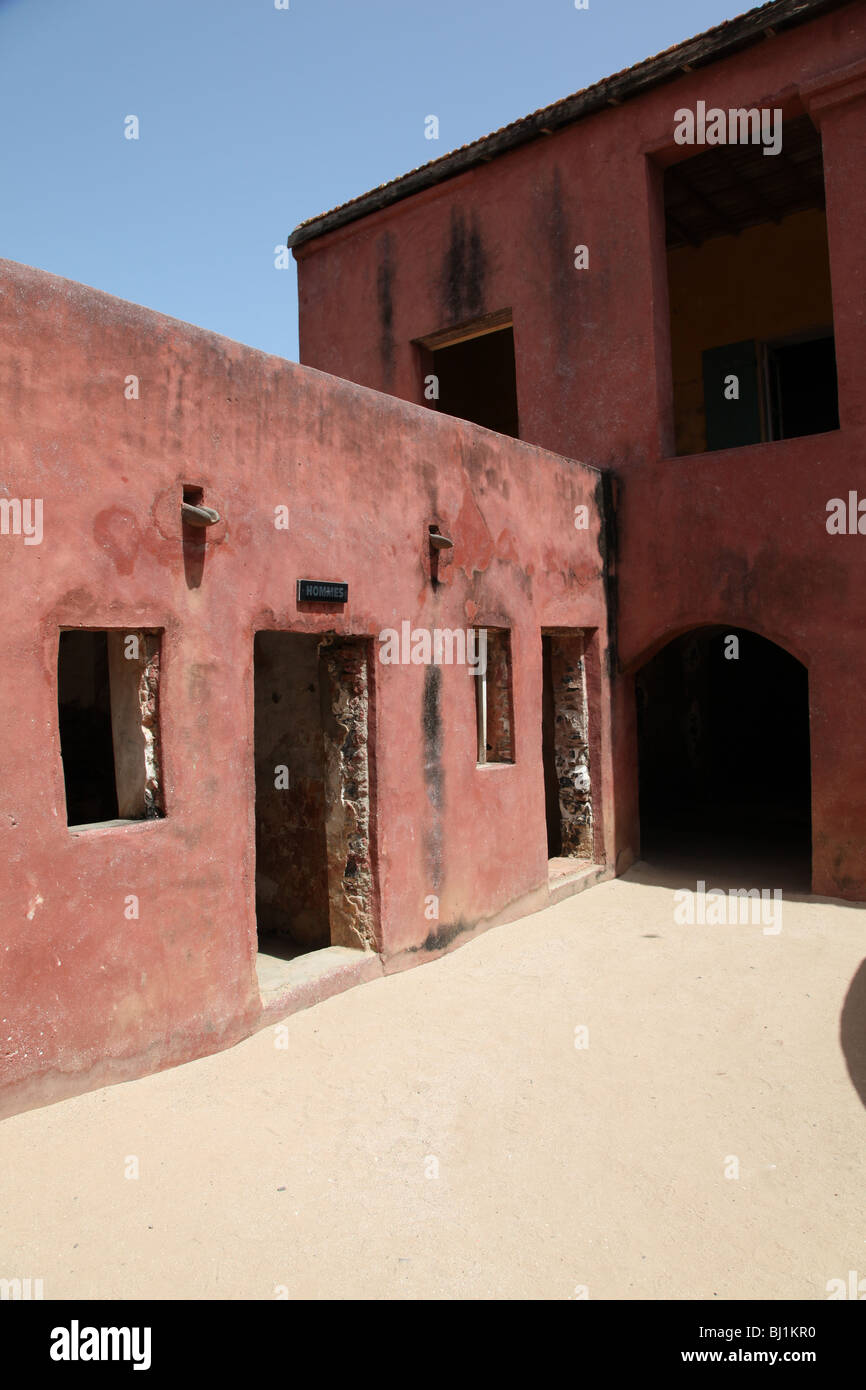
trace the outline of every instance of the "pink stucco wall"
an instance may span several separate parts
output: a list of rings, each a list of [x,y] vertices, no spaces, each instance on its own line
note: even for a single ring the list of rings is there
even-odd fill
[[[512,628],[516,764],[478,771],[472,679],[465,668],[441,668],[438,739],[425,729],[425,667],[374,664],[373,743],[379,948],[393,966],[421,962],[445,942],[517,904],[540,906],[548,893],[541,745],[541,627],[595,629],[598,846],[604,842],[603,787],[610,777],[597,473],[582,465],[277,358],[28,267],[0,261],[0,472],[4,497],[44,500],[42,544],[0,535],[5,611],[0,633],[5,713],[0,725],[0,1029],[0,1106],[8,1111],[182,1061],[229,1044],[262,1022],[255,972],[252,634],[261,628],[377,635],[385,627],[506,626]],[[57,713],[57,637],[62,627],[164,628],[160,706],[166,819],[72,833],[66,823]],[[199,484],[223,519],[210,533],[200,586],[189,588],[183,562],[179,508],[183,483]],[[346,608],[297,608],[296,579],[348,580]],[[427,534],[432,521],[455,541],[442,587],[434,594],[427,572]],[[424,897],[440,895],[439,936],[431,942]],[[289,506],[289,531],[274,528],[274,507]],[[573,526],[579,504],[589,505],[590,529]],[[139,897],[139,920],[125,919],[128,894]],[[127,376],[138,376],[140,399],[125,399]]]

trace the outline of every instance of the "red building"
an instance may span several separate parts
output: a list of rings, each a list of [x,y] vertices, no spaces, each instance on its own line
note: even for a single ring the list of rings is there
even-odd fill
[[[727,835],[766,873],[799,868],[816,892],[865,899],[866,768],[859,705],[864,403],[856,368],[866,355],[861,221],[866,208],[866,7],[779,0],[421,169],[298,229],[302,367],[46,274],[0,261],[0,397],[3,403],[0,557],[8,603],[0,640],[7,698],[0,753],[2,1110],[3,1114],[204,1055],[337,989],[427,960],[479,931],[626,868],[645,850],[708,857]]]
[[[547,758],[570,774],[559,811],[563,860],[553,893],[567,892],[604,872],[607,685],[598,472],[538,448],[267,355],[45,273],[0,261],[0,392],[3,402],[0,550],[7,614],[0,637],[6,702],[0,751],[2,1112],[7,1113],[200,1056],[347,985],[430,959],[472,931],[550,902],[539,689],[542,631],[546,631],[560,717]]]
[[[705,863],[709,849],[726,847],[765,874],[793,868],[792,883],[820,894],[866,899],[866,742],[859,690],[864,677],[863,584],[866,567],[866,400],[861,366],[866,360],[866,5],[825,0],[777,0],[443,157],[298,228],[289,239],[299,264],[301,358],[309,365],[490,426],[602,469],[611,503],[607,568],[613,687],[609,851],[619,873],[647,848]]]

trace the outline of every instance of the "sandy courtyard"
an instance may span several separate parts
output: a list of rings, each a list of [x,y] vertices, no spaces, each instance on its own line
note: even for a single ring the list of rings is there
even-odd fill
[[[760,925],[676,925],[672,889],[641,868],[536,915],[497,929],[430,965],[350,990],[218,1056],[12,1118],[0,1125],[0,1277],[43,1278],[45,1298],[436,1298],[607,1298],[630,1299],[827,1298],[827,1280],[866,1273],[865,1109],[857,1091],[866,1092],[866,988],[857,975],[866,952],[864,909],[823,900],[785,901],[780,933],[765,935]]]

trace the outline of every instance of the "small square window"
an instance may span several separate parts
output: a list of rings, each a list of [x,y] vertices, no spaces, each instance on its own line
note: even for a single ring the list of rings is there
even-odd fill
[[[473,675],[475,688],[477,737],[477,765],[514,762],[513,725],[513,703],[510,638],[508,629],[478,629],[477,648],[481,658]]]

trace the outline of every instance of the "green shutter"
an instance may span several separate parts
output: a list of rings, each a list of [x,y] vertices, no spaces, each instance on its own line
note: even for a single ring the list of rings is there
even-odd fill
[[[707,450],[716,450],[757,443],[762,440],[757,345],[753,339],[706,350],[702,353]],[[735,374],[739,384],[739,400],[725,398],[725,380]]]

